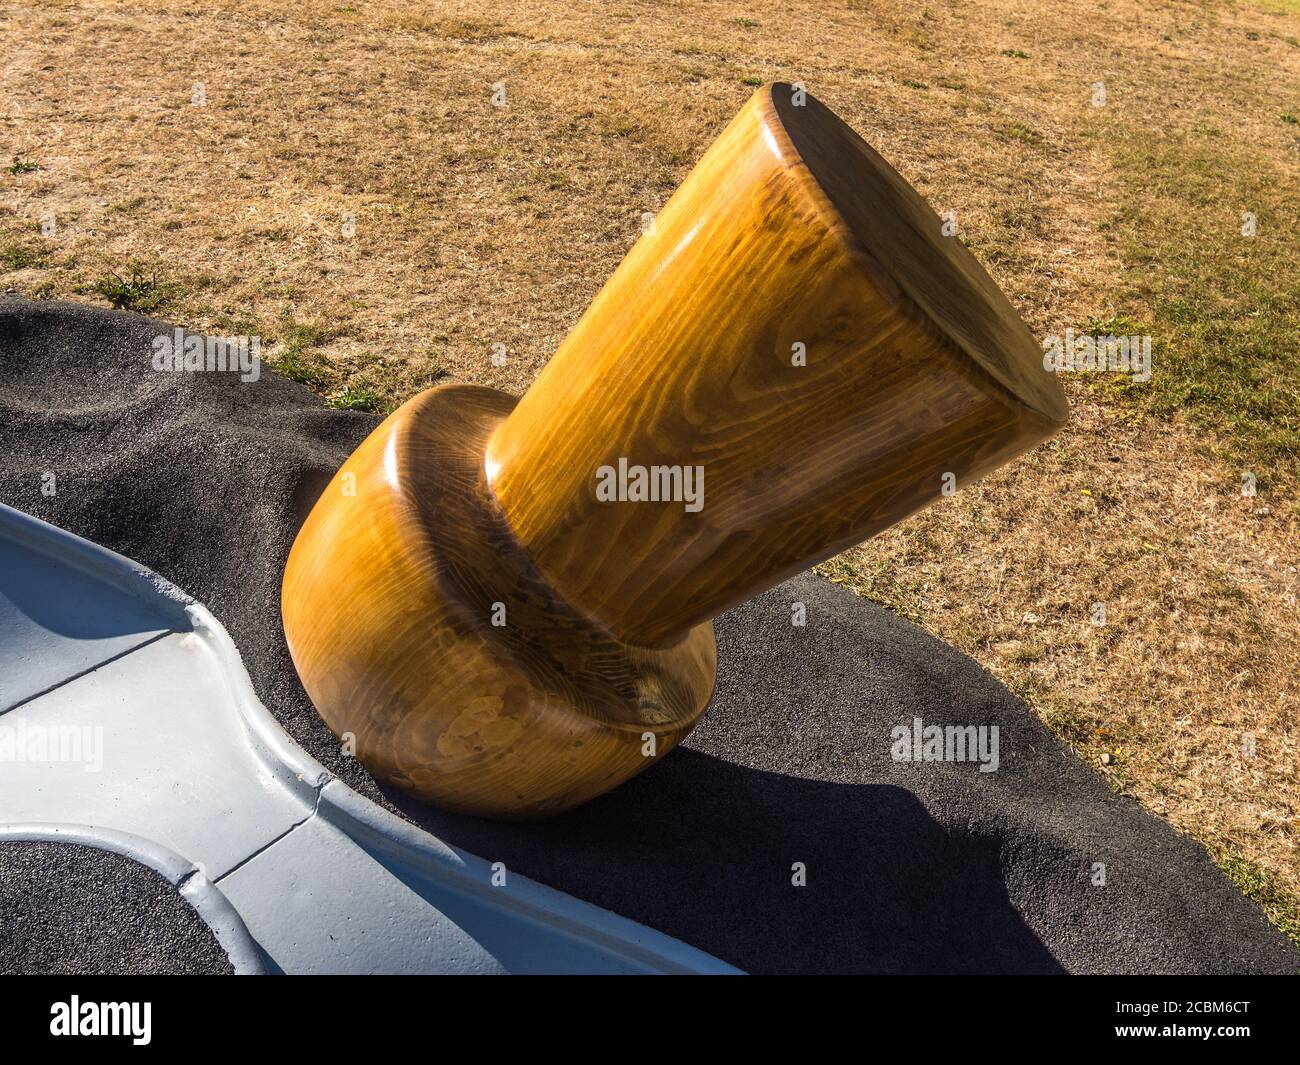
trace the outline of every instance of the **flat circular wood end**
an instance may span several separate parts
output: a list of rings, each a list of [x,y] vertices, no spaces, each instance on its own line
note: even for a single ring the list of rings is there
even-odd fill
[[[588,800],[631,777],[676,745],[694,726],[711,696],[717,653],[710,624],[697,625],[668,648],[648,649],[624,645],[557,597],[513,538],[485,484],[483,456],[487,438],[517,401],[491,389],[448,385],[415,396],[381,424],[333,478],[298,535],[287,564],[282,593],[283,625],[296,668],[311,699],[330,728],[378,778],[447,809],[489,817],[524,820],[552,815]]]
[[[809,192],[827,208],[828,223],[861,261],[883,293],[896,297],[902,308],[931,327],[1025,406],[1056,427],[1065,424],[1068,405],[1058,379],[1042,367],[1043,350],[1001,290],[955,233],[945,235],[943,220],[903,177],[857,133],[811,94],[798,95],[789,84],[775,84],[763,90],[765,107],[780,125],[775,137],[788,143],[793,157],[815,185]]]

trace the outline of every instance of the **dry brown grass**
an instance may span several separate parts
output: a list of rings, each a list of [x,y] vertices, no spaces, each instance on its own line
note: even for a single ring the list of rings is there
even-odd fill
[[[1296,187],[1298,128],[1278,116],[1300,111],[1300,15],[1242,5],[1124,0],[1064,6],[1040,2],[872,2],[559,4],[551,0],[467,4],[228,2],[37,2],[1,8],[3,151],[41,168],[4,176],[0,229],[5,284],[28,295],[95,297],[95,281],[137,259],[169,284],[167,314],[201,329],[259,333],[325,393],[372,388],[390,403],[443,376],[522,392],[638,234],[642,212],[656,210],[759,80],[803,80],[898,166],[941,209],[957,210],[962,232],[1039,335],[1118,314],[1141,314],[1174,359],[1191,334],[1161,330],[1169,303],[1143,283],[1143,269],[1177,281],[1181,265],[1134,261],[1132,246],[1168,246],[1185,197],[1177,171],[1151,183],[1121,167],[1156,139],[1230,145],[1222,166],[1235,177],[1265,166],[1269,186]],[[906,614],[983,662],[1120,788],[1208,845],[1279,922],[1300,938],[1300,668],[1296,475],[1288,454],[1238,432],[1214,410],[1192,423],[1081,381],[1069,385],[1076,418],[1066,432],[1019,463],[825,567],[838,579]],[[1265,240],[1295,240],[1294,200],[1277,200]],[[1263,463],[1260,497],[1239,495],[1244,462]],[[1206,202],[1231,227],[1244,204]],[[1091,84],[1106,83],[1107,108],[1090,107]],[[1090,624],[1091,603],[1107,604],[1108,625]],[[495,82],[507,83],[508,106],[490,106]],[[492,343],[507,344],[509,363],[492,366]],[[207,106],[191,106],[194,82],[206,82]],[[59,224],[49,239],[37,230],[46,212]],[[356,215],[356,236],[342,235],[345,214]]]

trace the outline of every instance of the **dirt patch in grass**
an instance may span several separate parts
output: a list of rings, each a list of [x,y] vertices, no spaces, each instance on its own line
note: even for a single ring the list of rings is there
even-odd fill
[[[340,405],[384,409],[437,380],[456,379],[521,393],[691,164],[761,80],[802,81],[860,131],[958,227],[1038,335],[1130,327],[1153,338],[1152,382],[1084,373],[1068,380],[1075,418],[1067,431],[1020,462],[824,567],[830,576],[920,623],[986,664],[1119,788],[1209,845],[1225,869],[1292,935],[1300,923],[1300,652],[1297,642],[1297,214],[1300,97],[1300,17],[1293,4],[969,2],[796,2],[771,13],[746,3],[411,3],[217,2],[198,9],[171,0],[35,2],[0,8],[2,159],[0,217],[0,284],[26,294],[105,302],[104,280],[141,266],[167,315],[204,332],[261,336],[269,363]],[[1258,494],[1243,496],[1243,473],[1253,473]]]

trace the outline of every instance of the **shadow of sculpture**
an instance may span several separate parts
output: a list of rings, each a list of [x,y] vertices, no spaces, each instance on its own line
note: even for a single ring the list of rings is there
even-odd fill
[[[510,869],[657,928],[753,973],[1060,973],[1064,971],[1008,900],[995,839],[944,830],[911,793],[900,786],[822,782],[747,768],[683,747],[623,787],[545,824],[498,824],[438,811],[387,790],[387,798],[425,828]],[[793,885],[795,862],[806,869],[806,887]]]

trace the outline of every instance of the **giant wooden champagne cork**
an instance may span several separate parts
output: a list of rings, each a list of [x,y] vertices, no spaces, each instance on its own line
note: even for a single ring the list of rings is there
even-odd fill
[[[780,84],[755,94],[673,195],[520,402],[487,389],[452,386],[420,394],[389,417],[347,462],[309,516],[290,555],[283,591],[285,629],[297,668],[319,712],[337,733],[355,735],[358,755],[375,774],[446,807],[493,816],[534,818],[575,805],[619,783],[671,749],[694,725],[711,694],[715,657],[710,617],[888,526],[937,498],[948,475],[962,485],[1009,460],[1063,425],[1067,409],[1059,384],[1041,366],[1041,350],[1002,293],[936,215],[886,162],[817,100]]]

